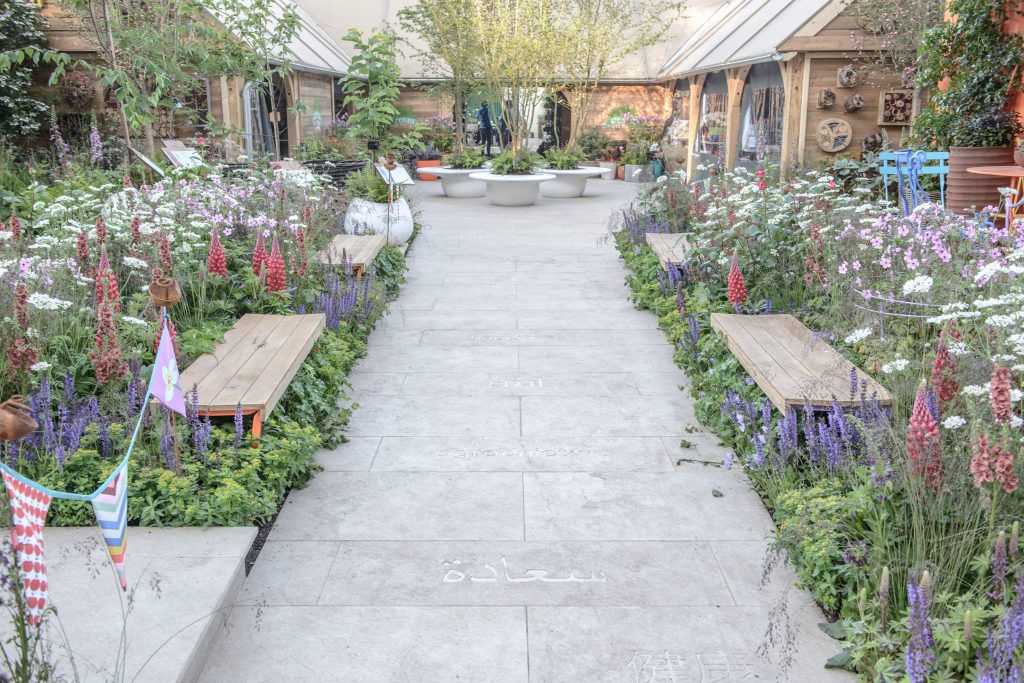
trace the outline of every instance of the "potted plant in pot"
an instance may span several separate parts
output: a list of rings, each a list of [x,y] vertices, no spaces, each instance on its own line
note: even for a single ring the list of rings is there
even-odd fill
[[[436,181],[439,177],[434,174],[422,172],[422,169],[427,169],[440,167],[442,162],[442,155],[440,151],[432,145],[428,144],[426,148],[411,155],[410,160],[415,161],[415,167],[421,180],[428,181]]]
[[[944,22],[927,33],[919,51],[917,81],[919,88],[933,88],[930,106],[918,115],[913,124],[913,133],[917,144],[947,149],[950,155],[946,194],[947,208],[959,213],[970,213],[1001,201],[998,188],[1007,184],[1006,178],[968,173],[968,168],[980,166],[1005,166],[1013,163],[1013,141],[1023,133],[1016,113],[1004,111],[1009,95],[1024,86],[1019,62],[1024,43],[1023,37],[1003,32],[1003,25],[1007,17],[1007,5],[986,0],[950,0],[947,11],[956,21]],[[944,82],[944,89],[934,88]]]
[[[649,182],[653,180],[650,166],[648,164],[648,147],[636,144],[630,144],[620,158],[619,163],[624,166],[624,174],[623,179],[628,182]]]
[[[545,158],[547,162],[546,173],[552,174],[555,178],[542,184],[541,191],[544,196],[555,198],[576,198],[584,196],[587,179],[603,174],[604,170],[598,167],[580,167],[580,155],[563,149],[553,148],[546,151]]]
[[[386,234],[390,244],[398,246],[404,245],[410,238],[414,229],[414,220],[407,200],[401,196],[401,186],[392,184],[391,188],[375,164],[368,164],[361,170],[348,176],[345,186],[345,194],[349,202],[343,225],[345,232],[352,234]],[[393,164],[393,156],[378,166],[387,170],[388,165]]]
[[[508,151],[492,159],[490,172],[475,172],[470,174],[470,178],[484,182],[486,186],[486,193],[492,204],[499,206],[527,206],[535,203],[539,194],[540,184],[555,178],[553,174],[536,172],[539,161],[538,156],[523,147],[518,152]]]
[[[598,165],[604,154],[606,148],[611,141],[602,129],[596,127],[592,127],[580,135],[576,145],[574,149],[578,150],[581,156],[581,165]]]
[[[472,150],[464,149],[444,156],[442,166],[431,169],[430,174],[440,178],[442,190],[445,196],[452,198],[472,198],[483,197],[486,191],[486,186],[484,182],[471,178],[472,174],[483,170],[486,158]]]

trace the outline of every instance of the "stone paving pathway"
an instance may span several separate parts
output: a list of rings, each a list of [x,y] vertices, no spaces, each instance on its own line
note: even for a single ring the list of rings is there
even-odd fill
[[[370,342],[369,354],[354,373],[352,397],[360,406],[351,419],[349,444],[321,455],[324,469],[305,490],[292,492],[250,576],[206,667],[202,681],[488,682],[809,681],[849,680],[820,666],[838,648],[814,625],[823,618],[806,593],[790,588],[794,576],[783,566],[761,581],[771,520],[739,471],[717,468],[725,453],[711,434],[685,432],[696,423],[681,371],[652,314],[631,308],[623,282],[624,270],[606,234],[610,211],[630,201],[632,185],[597,180],[582,200],[542,200],[535,208],[493,208],[484,200],[447,200],[433,182],[418,186],[427,227],[413,246],[408,286]],[[781,644],[757,654],[771,623]],[[696,448],[679,448],[684,435]]]

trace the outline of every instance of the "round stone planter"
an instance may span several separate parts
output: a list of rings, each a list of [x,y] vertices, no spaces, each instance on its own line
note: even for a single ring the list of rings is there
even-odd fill
[[[459,169],[448,167],[438,167],[429,169],[429,175],[440,178],[442,190],[448,198],[475,198],[484,196],[486,189],[485,183],[471,178],[471,174],[478,173],[483,169]]]
[[[535,173],[527,175],[498,175],[487,172],[477,172],[471,174],[471,178],[486,183],[486,193],[492,204],[499,206],[527,206],[535,203],[539,194],[540,184],[554,179],[554,175],[550,173]]]
[[[391,204],[373,202],[360,198],[354,198],[350,203],[343,223],[345,232],[351,234],[384,234],[388,236],[389,243],[396,246],[404,245],[411,237],[414,227],[413,215],[405,198],[400,198]]]
[[[583,196],[588,178],[596,177],[604,173],[604,169],[591,167],[567,170],[545,169],[545,172],[556,177],[552,180],[545,182],[541,185],[541,192],[545,197],[556,198],[578,198]]]

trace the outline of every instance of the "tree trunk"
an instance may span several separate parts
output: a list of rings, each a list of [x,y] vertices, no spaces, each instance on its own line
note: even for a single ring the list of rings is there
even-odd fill
[[[147,154],[150,158],[155,161],[156,153],[156,148],[154,131],[152,123],[146,123],[144,126],[144,131]]]
[[[465,106],[465,98],[463,86],[457,80],[453,84],[453,89],[454,109],[453,114],[455,121],[455,131],[456,139],[455,150],[461,153],[464,149],[466,135],[465,130],[464,112]]]

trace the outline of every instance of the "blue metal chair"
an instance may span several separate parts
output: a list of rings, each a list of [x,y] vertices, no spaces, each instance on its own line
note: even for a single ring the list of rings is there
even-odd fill
[[[921,187],[919,176],[926,175],[938,175],[941,206],[945,205],[945,179],[948,173],[949,152],[927,152],[919,150],[905,149],[879,153],[881,164],[879,171],[883,178],[886,204],[890,203],[889,194],[890,177],[895,176],[897,184],[897,190],[904,215],[908,215],[920,204],[931,202],[931,198]]]

